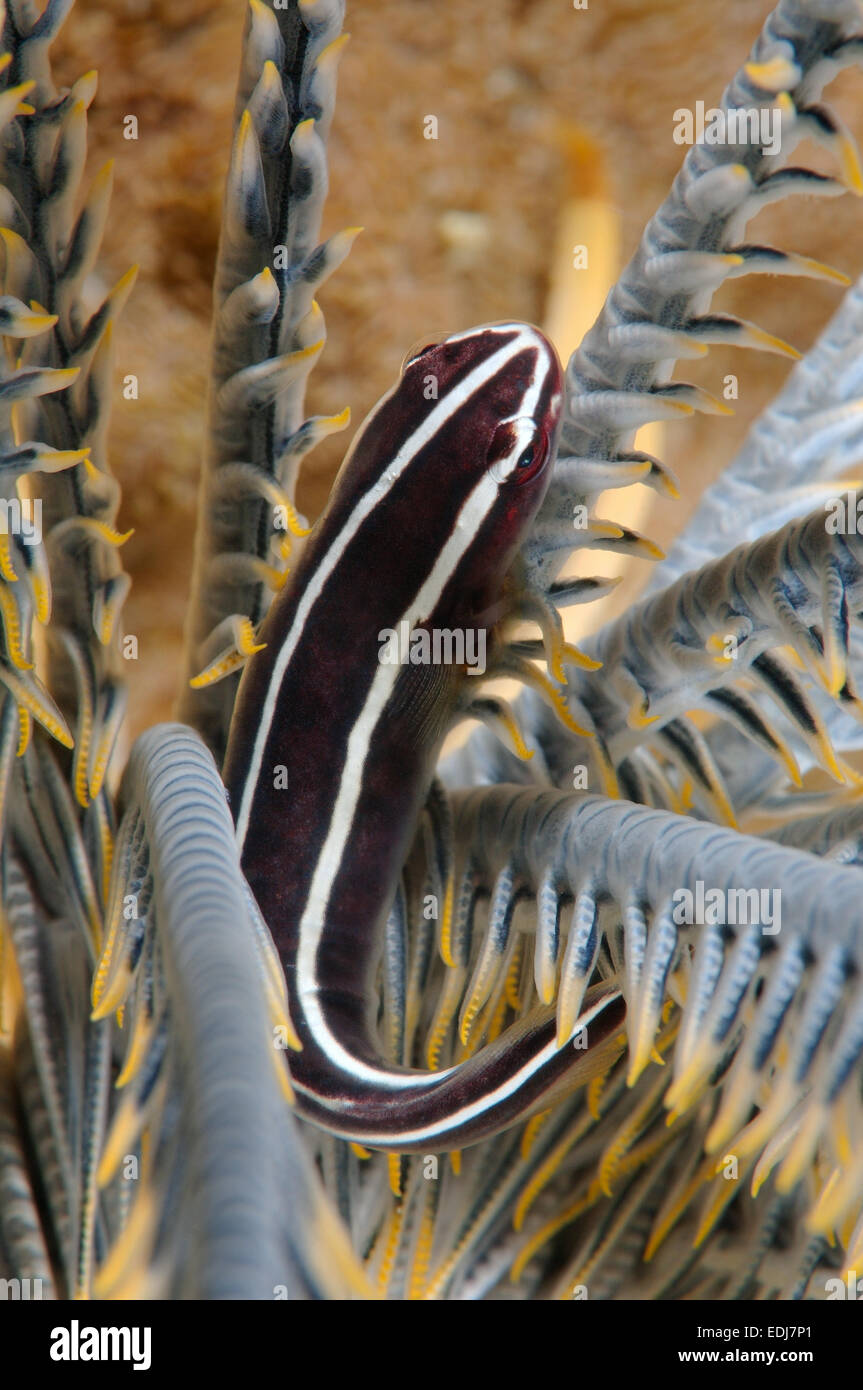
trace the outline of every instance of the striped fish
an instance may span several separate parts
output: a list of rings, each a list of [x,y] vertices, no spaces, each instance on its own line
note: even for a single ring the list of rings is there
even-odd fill
[[[289,583],[275,601],[260,635],[266,646],[249,660],[240,685],[224,769],[244,872],[277,946],[286,975],[291,1019],[302,1047],[289,1060],[299,1113],[345,1139],[396,1152],[454,1149],[498,1131],[606,1066],[625,1011],[620,991],[607,984],[590,993],[576,1027],[587,1030],[587,1050],[556,1041],[553,1009],[542,1008],[461,1064],[435,1073],[394,1068],[384,1060],[374,1032],[375,973],[388,911],[447,730],[467,678],[466,665],[382,661],[385,632],[468,633],[493,645],[509,567],[549,485],[563,398],[561,369],[552,345],[533,327],[507,322],[451,336],[408,357],[396,384],[367,418],[345,460],[328,505]]]

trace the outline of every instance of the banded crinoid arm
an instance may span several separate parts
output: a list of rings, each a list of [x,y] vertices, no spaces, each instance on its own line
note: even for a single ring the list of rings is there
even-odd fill
[[[569,700],[579,719],[594,726],[618,777],[622,793],[634,800],[679,811],[690,796],[705,817],[733,822],[735,798],[720,769],[738,762],[747,781],[746,760],[755,758],[763,795],[771,782],[796,783],[809,767],[820,766],[839,784],[855,784],[856,776],[833,747],[854,747],[859,740],[860,703],[855,690],[855,655],[859,653],[859,614],[863,606],[863,545],[860,535],[828,532],[823,509],[766,536],[748,543],[682,577],[605,626],[584,648],[602,664],[601,678],[582,673],[570,678]],[[600,785],[591,742],[573,736],[544,704],[534,699],[523,704],[520,713],[548,780],[563,788],[573,786],[573,768],[584,767],[588,786]],[[447,784],[454,787],[468,780],[526,780],[511,753],[476,735],[444,768]],[[721,756],[728,733],[738,733],[733,756]]]
[[[768,837],[782,844],[797,846],[817,855],[843,865],[863,865],[863,809],[856,795],[853,800],[846,798],[838,804],[830,804],[827,797],[821,799],[828,803],[819,810],[817,805],[800,810],[792,820],[774,827],[765,833]]]
[[[0,778],[5,796],[3,852],[3,926],[13,946],[13,1003],[14,1089],[5,1093],[24,1154],[35,1156],[40,1172],[32,1212],[57,1263],[54,1286],[69,1296],[88,1287],[91,1255],[106,1216],[95,1200],[94,1175],[108,1085],[110,1025],[87,1022],[87,977],[100,948],[102,904],[110,871],[113,815],[106,782],[123,711],[123,687],[118,675],[117,620],[128,585],[116,554],[123,537],[114,529],[120,492],[108,469],[105,440],[111,377],[111,326],[132,284],[127,274],[98,308],[88,304],[83,283],[96,262],[110,187],[110,167],[103,168],[82,196],[88,107],[96,91],[95,74],[87,73],[69,90],[58,91],[51,76],[50,47],[70,5],[51,1],[41,10],[26,1],[4,5],[0,164],[3,258],[2,330],[7,342],[0,393],[0,488],[6,510],[7,533],[0,537],[3,644],[0,675],[4,690],[0,723]],[[36,638],[39,624],[46,627],[44,644]],[[60,752],[48,734],[72,753]]]
[[[118,1095],[97,1173],[104,1206],[113,1218],[100,1245],[93,1291],[101,1297],[238,1298],[339,1298],[368,1290],[343,1233],[328,1207],[285,1100],[283,1049],[292,1039],[278,963],[240,871],[231,817],[213,758],[196,734],[181,725],[159,725],[136,742],[123,780],[116,866],[107,918],[108,941],[93,982],[94,1017],[103,1019],[122,1006],[126,1041]],[[128,1182],[130,1155],[140,1182]]]
[[[608,1122],[598,1156],[591,1165],[589,1128],[570,1161],[584,1172],[573,1198],[583,1192],[582,1221],[570,1266],[558,1286],[580,1282],[589,1264],[592,1298],[597,1259],[612,1260],[634,1231],[633,1277],[653,1294],[680,1296],[674,1281],[687,1278],[686,1244],[700,1247],[699,1279],[710,1273],[716,1240],[712,1240],[729,1204],[746,1187],[745,1239],[741,1232],[737,1269],[726,1266],[723,1289],[712,1296],[727,1297],[750,1280],[767,1297],[757,1261],[773,1256],[769,1281],[776,1281],[779,1249],[794,1235],[778,1288],[790,1297],[816,1236],[837,1237],[849,1264],[860,1254],[863,1180],[859,1076],[863,1051],[862,926],[856,872],[719,828],[706,828],[662,812],[530,789],[482,788],[455,799],[455,827],[458,842],[469,847],[460,877],[469,872],[476,893],[488,892],[497,906],[472,944],[472,961],[481,962],[494,950],[494,924],[517,895],[530,904],[507,950],[517,951],[521,941],[538,996],[547,998],[559,971],[558,1010],[578,1010],[579,997],[595,974],[624,980],[628,1053],[591,1097],[587,1107]],[[506,954],[497,956],[497,972],[482,971],[490,999],[508,968]],[[736,1155],[739,1182],[725,1182],[721,1167],[726,1155]],[[751,1240],[763,1220],[765,1237],[770,1237],[769,1211],[778,1219],[771,1238]],[[517,1209],[522,1224],[539,1188]]]
[[[344,0],[294,0],[275,8],[250,0],[243,44],[234,136],[214,286],[214,313],[206,452],[201,486],[192,593],[187,626],[187,677],[200,678],[181,700],[181,716],[200,730],[220,760],[224,751],[239,669],[255,646],[254,629],[267,611],[272,592],[282,585],[292,537],[305,534],[294,508],[295,483],[303,456],[324,436],[347,425],[349,412],[333,417],[306,417],[303,404],[306,379],[324,344],[324,320],[313,294],[349,252],[356,229],[347,229],[320,245],[317,239],[327,181],[325,150],[334,103],[336,68],[346,38],[340,37]]]
[[[35,881],[32,869],[10,844],[5,851],[3,891],[5,921],[21,991],[11,1045],[12,1083],[3,1100],[10,1106],[3,1123],[15,1135],[24,1160],[17,1172],[22,1204],[42,1252],[33,1264],[23,1263],[27,1254],[6,1225],[9,1215],[4,1209],[2,1222],[7,1239],[0,1242],[4,1277],[42,1279],[45,1290],[54,1288],[59,1298],[89,1295],[94,1253],[104,1243],[106,1226],[116,1214],[97,1199],[96,1172],[108,1102],[111,1026],[89,1019],[90,964],[74,909],[64,916],[59,885]],[[52,841],[46,855],[46,866],[63,842]]]
[[[710,310],[710,300],[726,279],[756,272],[820,277],[847,283],[846,277],[809,258],[742,241],[744,225],[765,205],[791,192],[830,196],[861,185],[855,147],[839,121],[814,102],[819,90],[844,63],[859,61],[863,12],[857,0],[782,0],[767,20],[747,62],[728,87],[720,103],[721,109],[775,110],[781,118],[781,156],[770,156],[758,138],[735,144],[729,127],[729,144],[693,145],[669,194],[647,226],[635,255],[610,293],[602,312],[566,369],[568,404],[555,475],[538,521],[523,549],[526,616],[539,617],[549,601],[557,607],[591,598],[595,580],[557,578],[575,548],[609,549],[656,558],[657,550],[626,530],[592,516],[600,491],[640,481],[667,492],[666,472],[657,461],[632,449],[635,429],[652,420],[681,418],[696,409],[721,414],[726,408],[699,388],[669,380],[676,359],[701,358],[711,343],[720,342],[796,355],[792,349],[761,329]],[[779,163],[805,135],[837,149],[845,182]],[[544,635],[547,647],[558,625],[553,612],[545,612]],[[586,507],[587,525],[573,529],[575,507]]]
[[[863,281],[858,281],[814,346],[793,370],[779,396],[757,419],[735,459],[702,498],[693,515],[645,586],[649,596],[672,584],[687,569],[722,555],[731,532],[752,538],[819,504],[826,532],[856,533],[859,498],[855,484],[839,477],[860,462],[862,440],[860,402],[861,364],[860,338],[863,325]],[[707,737],[737,806],[744,807],[763,798],[766,785],[776,780],[777,768],[769,751],[759,755],[752,743],[723,724]],[[863,729],[849,679],[836,700],[818,677],[808,694],[816,715],[836,747],[847,753],[860,748]],[[792,569],[767,581],[771,606],[785,624],[804,592]],[[846,665],[849,677],[861,670],[861,630],[852,606],[848,620]],[[843,548],[836,540],[824,549],[823,593],[841,613],[842,598],[833,571],[832,553]],[[826,611],[803,640],[810,658],[817,663],[831,625]],[[766,810],[780,810],[775,800]]]
[[[458,794],[453,801],[456,866],[456,968],[444,966],[433,949],[434,925],[422,921],[425,867],[418,852],[408,864],[405,901],[389,919],[380,1028],[400,1055],[419,1062],[432,1049],[441,1068],[475,1055],[538,1005],[554,1001],[565,1033],[591,983],[620,981],[628,1002],[616,1053],[586,1089],[498,1139],[469,1148],[456,1166],[421,1155],[385,1161],[307,1131],[307,1142],[319,1149],[325,1178],[374,1281],[388,1297],[474,1299],[503,1294],[514,1283],[519,1297],[568,1297],[585,1285],[591,1297],[774,1297],[823,1296],[823,1276],[859,1257],[863,1195],[859,1077],[863,1046],[859,880],[855,871],[718,827],[600,798],[500,785]],[[571,1046],[590,1048],[590,1026]],[[728,1155],[736,1155],[736,1181],[729,1181]]]
[[[863,415],[860,402],[863,383],[863,282],[861,278],[845,295],[837,311],[812,348],[792,370],[782,390],[756,420],[734,459],[702,496],[692,516],[650,576],[645,593],[654,593],[684,573],[722,555],[731,542],[754,538],[812,509],[820,500],[829,513],[830,502],[849,485],[838,480],[845,471],[859,464],[863,450]]]
[[[861,711],[854,684],[852,626],[863,605],[863,544],[858,533],[832,534],[826,527],[823,509],[707,564],[636,607],[599,634],[594,650],[604,662],[604,680],[594,714],[617,764],[634,750],[657,743],[713,805],[707,814],[730,813],[719,783],[711,790],[711,748],[684,714],[697,707],[732,724],[773,757],[793,783],[808,766],[819,765],[840,783],[855,775],[838,760],[818,705],[832,702],[859,721]],[[753,693],[770,696],[767,708]]]
[[[83,194],[87,109],[96,91],[95,73],[85,74],[70,90],[58,92],[51,77],[50,45],[70,6],[50,1],[40,15],[31,3],[10,3],[5,9],[5,109],[12,115],[23,99],[25,111],[6,127],[2,152],[4,277],[12,333],[27,333],[9,381],[8,400],[14,403],[14,418],[6,424],[7,463],[2,468],[8,491],[17,476],[41,475],[35,487],[45,541],[7,546],[3,604],[9,676],[3,743],[13,736],[23,753],[33,718],[72,751],[68,774],[99,892],[110,868],[110,812],[105,782],[124,709],[124,690],[119,675],[118,616],[129,585],[116,552],[124,538],[115,528],[120,492],[107,464],[106,435],[111,379],[111,329],[135,278],[130,271],[95,309],[85,302],[84,282],[95,264],[110,191],[111,169],[104,166]],[[56,707],[33,675],[33,620],[50,625],[44,670]],[[27,753],[16,767],[21,794],[39,802],[31,787],[40,774]],[[9,758],[3,753],[4,779]]]

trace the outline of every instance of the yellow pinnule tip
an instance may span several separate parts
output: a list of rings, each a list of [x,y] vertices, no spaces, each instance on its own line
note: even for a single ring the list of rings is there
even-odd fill
[[[284,1031],[287,1047],[292,1051],[299,1052],[303,1052],[303,1044],[288,1014],[279,1014],[277,1022],[277,1026]]]
[[[134,1076],[143,1058],[147,1039],[146,1033],[141,1038],[139,1043],[131,1048],[121,1071],[118,1075],[114,1084],[117,1090],[124,1088]]]
[[[852,285],[852,277],[838,269],[811,257],[799,256],[795,258],[812,276],[834,282],[844,287]]]
[[[843,181],[848,190],[856,196],[863,196],[863,172],[861,168],[859,154],[855,142],[850,137],[842,135],[839,140],[839,156],[842,172]]]
[[[323,350],[326,341],[324,337],[316,342],[306,347],[285,354],[285,360],[294,363],[300,363],[317,355]]]
[[[803,786],[801,773],[799,767],[790,750],[784,749],[780,754],[783,765],[788,773],[790,779],[795,786],[799,788]]]
[[[863,787],[863,774],[861,774],[848,762],[841,760],[840,765],[843,773],[845,785],[850,789]]]
[[[846,681],[847,674],[844,662],[840,660],[830,661],[826,674],[826,688],[831,697],[837,699]]]
[[[802,359],[802,353],[785,340],[753,324],[748,324],[746,328],[745,336],[753,346],[761,347],[767,350],[795,361]]]
[[[760,1164],[756,1169],[750,1185],[750,1194],[753,1199],[756,1199],[762,1187],[767,1180],[772,1170],[765,1165],[762,1171]]]
[[[835,751],[826,734],[822,733],[816,739],[817,747],[825,768],[837,782],[846,786],[847,778],[839,762]]]
[[[628,727],[635,729],[641,729],[646,728],[655,723],[658,722],[659,716],[651,716],[647,714],[648,704],[645,700],[645,702],[634,704],[627,713],[626,720]]]
[[[602,668],[603,663],[591,657],[570,643],[565,643],[563,649],[564,658],[570,664],[589,671],[595,671]]]
[[[105,1187],[111,1180],[124,1154],[134,1141],[136,1127],[134,1107],[128,1092],[116,1114],[97,1171],[97,1184],[100,1189]]]
[[[734,656],[726,653],[727,639],[728,634],[716,633],[710,635],[704,645],[704,651],[720,664],[729,665],[735,660]]]
[[[54,326],[58,321],[58,316],[54,314],[42,313],[34,310],[28,321],[28,326],[36,331],[45,331],[49,328]]]
[[[131,287],[134,283],[140,270],[140,263],[133,263],[114,285],[112,293],[116,295],[119,292]]]
[[[731,418],[735,413],[733,408],[725,402],[716,397],[709,392],[703,391],[701,395],[702,405],[703,412]]]
[[[628,1088],[632,1088],[637,1082],[652,1060],[656,1060],[653,1055],[655,1051],[653,1036],[647,1039],[642,1038],[633,1051],[627,1073],[626,1084]]]
[[[519,734],[515,746],[515,751],[520,760],[525,761],[531,761],[534,755],[534,750],[528,748]]]
[[[794,85],[797,75],[796,66],[786,58],[779,55],[762,62],[752,60],[744,64],[744,72],[751,82],[768,92],[781,92],[783,88]],[[787,91],[781,94],[788,96]]]
[[[501,721],[510,739],[516,755],[523,761],[528,761],[532,759],[535,751],[527,747],[516,719],[510,711],[505,709],[500,712]]]
[[[667,473],[661,474],[661,487],[667,497],[671,500],[680,500],[682,494],[674,479]]]
[[[120,532],[104,524],[100,524],[99,529],[100,535],[111,545],[118,548],[124,545],[134,534],[134,528],[131,528],[125,532]]]
[[[646,556],[655,560],[660,561],[666,558],[665,551],[658,545],[647,537],[639,537],[639,547]]]
[[[563,999],[559,999],[557,1017],[556,1042],[557,1050],[561,1049],[569,1043],[575,1033],[578,1017],[573,1011],[571,1007],[566,1007]]]
[[[101,1022],[112,1014],[117,1006],[117,1000],[124,996],[129,976],[121,991],[116,986],[109,991],[105,989],[102,993],[97,1003],[94,998],[90,1016],[91,1022]]]
[[[315,121],[314,117],[309,117],[297,123],[290,141],[292,150],[296,142],[301,143],[309,139],[314,129]]]
[[[337,61],[351,37],[349,32],[345,31],[339,35],[326,46],[321,52],[317,60],[318,67],[326,63],[332,63]]]
[[[248,109],[246,107],[241,114],[237,129],[236,144],[238,152],[242,153],[245,149],[249,140],[251,139],[254,133],[252,118]]]

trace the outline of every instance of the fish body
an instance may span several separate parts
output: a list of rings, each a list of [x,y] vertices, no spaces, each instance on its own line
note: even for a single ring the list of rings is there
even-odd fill
[[[546,492],[560,422],[563,378],[554,349],[537,329],[508,322],[454,335],[409,357],[396,384],[367,418],[341,468],[332,498],[260,634],[265,647],[248,662],[239,690],[224,771],[244,870],[285,969],[291,1018],[303,1048],[291,1055],[291,1078],[300,1112],[346,1138],[394,1150],[456,1147],[496,1130],[534,1108],[582,1057],[559,1056],[551,1010],[456,1067],[437,1073],[395,1069],[383,1060],[374,1028],[375,975],[387,913],[467,674],[466,663],[383,659],[388,633],[450,634],[472,633],[474,645],[492,643],[508,571]],[[601,1042],[623,1011],[619,998],[607,990],[589,1004]]]

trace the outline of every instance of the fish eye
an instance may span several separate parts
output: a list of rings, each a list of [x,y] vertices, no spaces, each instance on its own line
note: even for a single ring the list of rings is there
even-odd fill
[[[537,463],[540,450],[540,442],[535,440],[523,450],[516,462],[515,469],[516,478],[522,478],[527,475],[531,475]]]
[[[402,375],[408,367],[425,355],[440,345],[441,338],[432,340],[427,336],[417,340],[408,351],[403,359],[400,370]]]
[[[496,482],[523,485],[537,476],[547,461],[550,453],[548,432],[544,426],[530,416],[500,423],[494,433],[487,455],[487,465]]]

